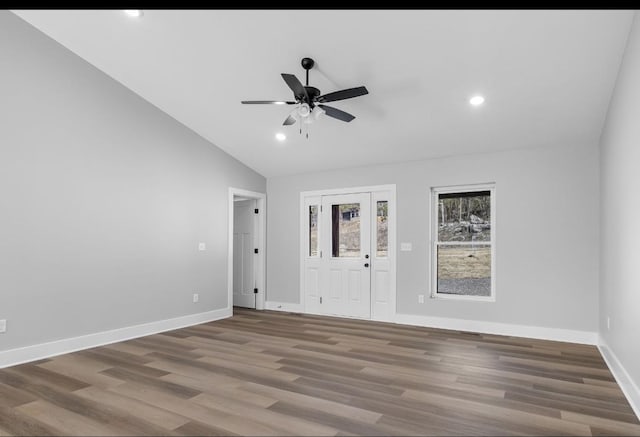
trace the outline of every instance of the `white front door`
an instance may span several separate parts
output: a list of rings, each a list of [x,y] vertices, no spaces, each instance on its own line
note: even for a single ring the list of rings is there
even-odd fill
[[[301,212],[300,219],[301,241],[300,288],[304,311],[308,313],[364,318],[383,321],[392,321],[395,315],[395,186],[375,186],[365,190],[348,192],[347,189],[301,192]]]
[[[371,193],[356,193],[340,195],[322,196],[320,218],[323,231],[320,236],[320,246],[322,254],[319,267],[320,279],[319,307],[319,313],[364,318],[371,318],[370,268],[371,230]]]
[[[240,307],[255,308],[255,300],[254,288],[256,287],[255,278],[255,265],[254,261],[256,244],[255,237],[255,216],[256,200],[243,200],[234,202],[233,254],[233,304]]]

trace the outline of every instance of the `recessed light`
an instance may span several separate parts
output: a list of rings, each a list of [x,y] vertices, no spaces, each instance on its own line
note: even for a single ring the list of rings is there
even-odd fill
[[[134,18],[138,18],[142,16],[143,15],[142,10],[124,10],[124,13],[129,16]]]
[[[286,135],[282,133],[278,132],[280,133],[276,133],[275,138],[280,141],[284,141],[286,139]]]
[[[469,101],[470,104],[474,106],[478,106],[484,103],[485,100],[483,96],[477,95],[475,96],[473,96]]]

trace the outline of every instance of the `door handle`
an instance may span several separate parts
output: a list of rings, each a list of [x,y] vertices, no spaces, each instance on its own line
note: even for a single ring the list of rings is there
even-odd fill
[[[369,267],[369,263],[365,263],[364,266],[365,267]]]

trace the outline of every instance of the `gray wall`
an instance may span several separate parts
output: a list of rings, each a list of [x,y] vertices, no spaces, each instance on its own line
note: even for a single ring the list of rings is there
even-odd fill
[[[227,304],[227,203],[229,186],[265,192],[265,179],[12,14],[0,10],[0,319],[8,320],[8,332],[0,335],[0,350],[7,349],[222,308]],[[199,241],[206,242],[207,252],[197,251]],[[192,293],[200,293],[200,303],[192,303]]]
[[[597,331],[598,273],[598,148],[594,146],[542,148],[464,156],[268,179],[268,273],[267,300],[299,303],[299,195],[301,191],[366,185],[397,184],[398,242],[412,242],[413,252],[398,252],[397,271],[397,312],[404,313],[591,331]],[[418,303],[418,294],[428,295],[429,237],[429,190],[431,186],[467,184],[496,182],[496,303],[427,299],[423,305]]]
[[[640,386],[640,349],[637,345],[640,328],[640,205],[638,195],[640,188],[640,15],[636,14],[610,107],[601,141],[601,226],[600,331],[601,335],[635,382],[636,386]],[[606,318],[610,317],[610,329],[607,328]]]

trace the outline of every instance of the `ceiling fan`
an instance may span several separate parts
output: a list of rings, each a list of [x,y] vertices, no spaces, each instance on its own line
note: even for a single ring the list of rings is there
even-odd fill
[[[293,92],[295,101],[242,101],[241,104],[260,104],[297,105],[285,120],[283,125],[291,125],[299,120],[307,124],[324,114],[330,117],[346,122],[352,121],[355,117],[349,113],[327,105],[324,103],[352,98],[368,94],[368,90],[363,86],[341,90],[322,95],[319,89],[309,85],[309,70],[313,67],[315,63],[313,59],[305,57],[301,62],[302,67],[306,70],[306,85],[302,85],[295,75],[283,73],[281,74],[285,82]]]

